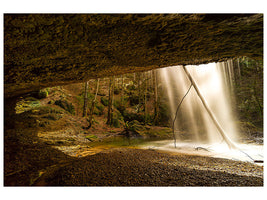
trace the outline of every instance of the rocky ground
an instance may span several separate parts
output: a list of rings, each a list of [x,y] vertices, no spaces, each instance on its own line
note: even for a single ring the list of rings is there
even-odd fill
[[[52,168],[42,175],[34,184],[37,186],[263,186],[263,167],[247,163],[215,158],[197,156],[181,155],[172,155],[151,150],[146,150],[123,148],[118,148],[114,149],[110,149],[94,155],[88,156],[82,158],[58,167]]]

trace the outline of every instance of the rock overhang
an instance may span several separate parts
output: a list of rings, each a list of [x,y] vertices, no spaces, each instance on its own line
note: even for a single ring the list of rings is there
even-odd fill
[[[193,64],[195,65],[226,60],[230,58],[245,56],[255,59],[261,60],[263,55],[263,14],[258,14],[4,14],[4,88],[5,98],[16,96],[46,87],[82,82],[89,79],[140,71],[146,71],[162,67]]]

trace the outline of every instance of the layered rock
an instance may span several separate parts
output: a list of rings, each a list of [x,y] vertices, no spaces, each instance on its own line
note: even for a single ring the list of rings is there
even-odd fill
[[[263,51],[263,14],[257,14],[169,14],[15,14],[17,15],[8,14],[4,16],[4,78],[5,98],[13,97],[46,87],[81,82],[89,79],[140,71],[169,66],[194,64],[195,65],[211,62],[223,61],[230,58],[244,56],[256,59],[262,59]]]

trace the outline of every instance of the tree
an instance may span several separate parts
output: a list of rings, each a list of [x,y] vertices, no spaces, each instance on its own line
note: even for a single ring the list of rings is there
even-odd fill
[[[158,122],[159,112],[158,97],[158,90],[157,75],[156,70],[153,70],[152,73],[153,77],[154,93],[154,117],[153,122],[155,126]]]
[[[121,75],[121,102],[123,105],[124,101],[124,77],[125,76]]]
[[[96,79],[95,91],[95,95],[91,105],[90,112],[88,120],[89,124],[89,128],[88,126],[89,129],[92,125],[93,113],[94,113],[95,103],[96,101],[99,88],[99,79],[100,78]]]
[[[138,92],[138,106],[137,113],[141,112],[140,111],[141,99],[141,74],[139,71],[137,74],[137,78]]]
[[[108,107],[108,111],[107,122],[105,122],[109,125],[111,125],[113,120],[112,118],[113,106],[114,90],[114,77],[113,75],[110,79],[109,84],[109,92]]]
[[[146,71],[144,74],[145,80],[145,84],[144,99],[144,108],[145,122],[144,122],[146,125],[147,121],[147,91],[148,79]]]
[[[88,90],[89,82],[87,82],[89,81],[85,82],[85,86],[84,99],[83,113],[83,117],[86,117],[87,113],[87,109],[88,95]]]

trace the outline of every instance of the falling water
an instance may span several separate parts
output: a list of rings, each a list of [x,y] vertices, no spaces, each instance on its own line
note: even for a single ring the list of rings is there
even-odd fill
[[[201,93],[221,126],[227,135],[231,140],[235,140],[237,137],[237,130],[234,124],[234,119],[231,110],[231,95],[233,92],[233,79],[234,81],[233,65],[232,61],[221,63],[213,63],[196,66],[186,66],[186,67],[198,86]],[[177,119],[175,123],[175,134],[177,138],[177,142],[182,142],[187,141],[201,143],[219,143],[223,142],[223,139],[204,107],[193,86],[184,100],[177,114]],[[172,120],[174,119],[177,106],[189,88],[191,83],[181,65],[175,67],[171,67],[160,69],[160,74],[163,87],[169,102],[170,115]]]

